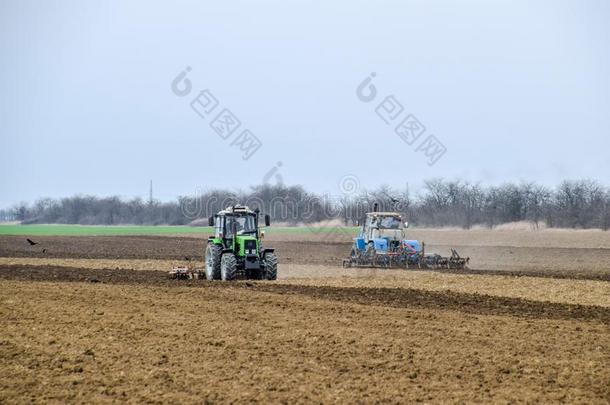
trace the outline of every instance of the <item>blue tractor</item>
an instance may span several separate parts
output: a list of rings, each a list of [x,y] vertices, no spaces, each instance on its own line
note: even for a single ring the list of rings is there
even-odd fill
[[[362,224],[358,237],[354,238],[354,243],[349,258],[343,260],[343,267],[381,267],[388,268],[392,267],[407,268],[447,268],[464,269],[470,258],[462,258],[453,248],[451,257],[446,257],[436,254],[425,254],[425,244],[417,240],[407,239],[405,233],[408,223],[403,222],[401,215],[396,212],[376,212],[368,212]]]

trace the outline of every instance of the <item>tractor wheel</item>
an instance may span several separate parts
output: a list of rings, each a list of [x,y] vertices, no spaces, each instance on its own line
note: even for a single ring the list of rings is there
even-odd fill
[[[221,252],[222,248],[220,246],[210,243],[207,247],[205,257],[205,268],[206,278],[209,280],[219,280],[221,275],[220,273],[221,261]]]
[[[366,251],[365,253],[366,257],[366,261],[369,266],[371,266],[375,267],[377,258],[375,247],[373,242],[369,242],[367,245]]]
[[[356,248],[352,248],[352,249],[350,253],[350,258],[343,261],[343,268],[350,267],[352,263],[360,263],[360,253]],[[345,264],[348,263],[348,265]]]
[[[222,255],[220,268],[221,278],[224,281],[230,281],[235,279],[237,271],[237,264],[235,256],[233,253],[226,253]]]
[[[277,271],[278,261],[277,256],[273,253],[268,253],[264,255],[265,263],[264,278],[268,280],[277,280]]]

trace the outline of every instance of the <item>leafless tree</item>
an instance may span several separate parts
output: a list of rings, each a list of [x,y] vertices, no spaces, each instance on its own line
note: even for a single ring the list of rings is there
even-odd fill
[[[487,187],[458,180],[431,179],[425,182],[425,187],[418,195],[412,196],[408,189],[396,190],[384,185],[372,190],[361,189],[356,193],[336,197],[308,192],[301,186],[263,185],[237,191],[214,189],[192,196],[181,196],[174,202],[159,202],[145,203],[140,197],[125,201],[118,197],[101,198],[83,195],[59,199],[40,199],[30,206],[25,203],[17,204],[5,216],[27,223],[108,224],[187,224],[197,218],[205,218],[230,205],[238,203],[249,205],[271,215],[274,220],[296,224],[316,222],[335,218],[340,219],[347,225],[357,223],[377,204],[379,210],[400,212],[408,222],[421,226],[457,226],[469,228],[479,223],[492,227],[502,223],[528,220],[537,229],[543,221],[549,227],[595,228],[610,229],[610,190],[591,180],[565,181],[553,190],[535,183],[507,184]]]

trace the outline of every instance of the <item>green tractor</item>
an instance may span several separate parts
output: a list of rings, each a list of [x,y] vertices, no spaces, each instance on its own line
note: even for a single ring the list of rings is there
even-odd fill
[[[247,206],[235,205],[221,211],[209,218],[209,225],[214,227],[214,236],[209,237],[205,255],[205,271],[207,280],[222,280],[229,281],[237,278],[275,280],[277,276],[278,261],[273,249],[262,249],[261,240],[264,234],[259,228],[259,209],[252,211]],[[270,215],[264,215],[265,227],[270,225]]]

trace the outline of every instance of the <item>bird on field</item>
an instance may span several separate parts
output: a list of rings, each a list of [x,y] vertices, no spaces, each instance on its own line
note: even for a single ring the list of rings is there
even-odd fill
[[[34,242],[34,241],[28,238],[26,238],[26,239],[30,246],[33,246],[39,244],[38,242]]]
[[[185,256],[184,258],[186,261],[190,261],[190,257]]]
[[[47,249],[45,247],[42,251],[43,254],[46,253]]]

